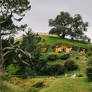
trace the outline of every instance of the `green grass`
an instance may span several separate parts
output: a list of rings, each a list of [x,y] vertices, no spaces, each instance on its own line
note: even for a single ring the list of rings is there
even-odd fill
[[[80,47],[87,48],[92,47],[92,44],[89,43],[89,44],[82,41],[75,40],[67,39],[62,39],[60,38],[56,35],[41,35],[40,34],[41,38],[45,38],[45,40],[41,41],[40,44],[42,47],[47,47],[45,46],[53,47],[58,46],[65,45],[69,47],[75,47],[79,48]],[[23,39],[21,38],[16,40],[15,41],[15,42],[20,41],[18,42],[22,42]],[[52,51],[49,47],[50,53]]]
[[[23,89],[23,85],[21,88],[19,85],[14,85],[10,83],[7,82],[3,82],[4,84],[3,90],[6,90],[4,91],[0,91],[1,92],[92,92],[92,82],[88,82],[87,79],[88,78],[85,78],[85,74],[86,64],[87,59],[84,54],[85,53],[80,53],[76,51],[73,51],[72,54],[76,56],[72,56],[68,59],[71,59],[75,61],[79,65],[79,69],[74,71],[68,72],[68,75],[71,75],[67,77],[64,77],[64,75],[54,76],[58,78],[53,78],[49,79],[48,76],[40,76],[40,78],[35,78],[26,80],[25,84],[23,81],[24,85],[28,85],[26,89]],[[47,53],[42,53],[42,54],[41,58],[43,59],[47,59],[47,56],[51,54],[57,54],[58,56],[62,54],[64,53],[58,53],[52,52],[54,51],[50,48],[57,46],[65,45],[69,47],[78,48],[82,47],[84,48],[88,48],[92,46],[92,44],[88,44],[81,41],[76,41],[78,40],[74,41],[69,39],[62,39],[55,35],[41,35],[42,38],[45,38],[45,40],[42,40],[39,44],[44,47],[48,46],[47,47],[49,48]],[[32,88],[32,85],[38,82],[41,82],[39,81],[44,81],[46,85],[44,85],[46,86],[38,89],[34,88]],[[52,62],[47,60],[48,64],[64,64],[64,63],[66,60],[57,59],[56,61],[52,61]],[[84,77],[78,78],[71,78],[69,77],[75,73],[77,74],[82,73],[84,76]],[[18,39],[20,40],[16,40],[21,42],[22,40],[23,39]],[[78,54],[79,59],[76,59],[76,58]]]
[[[51,35],[41,35],[42,39],[44,36],[45,40],[40,43],[42,46],[48,46],[52,47],[61,45],[65,45],[71,47],[79,47],[77,48],[81,47],[88,48],[92,46],[92,44],[89,43],[89,44],[82,41],[74,40],[66,39],[62,39],[57,36],[53,35],[55,36]]]
[[[23,84],[25,84],[23,88],[23,86],[15,85],[14,84],[7,81],[3,81],[2,84],[0,80],[0,92],[92,92],[92,82],[88,82],[86,78],[84,77],[77,78],[79,77],[73,78],[68,77],[56,78],[52,77],[52,78],[45,77],[45,78],[44,77],[40,78],[37,78],[22,80],[26,82]],[[44,82],[45,86],[40,88],[34,88],[31,86],[39,82],[43,82],[42,81]]]
[[[40,92],[92,92],[92,82],[86,82],[88,81],[84,78],[60,78],[62,79],[57,79],[52,83],[50,87],[42,89]]]

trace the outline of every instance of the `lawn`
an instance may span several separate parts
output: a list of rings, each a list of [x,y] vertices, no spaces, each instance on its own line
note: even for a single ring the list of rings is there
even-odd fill
[[[92,44],[89,43],[89,44],[82,41],[75,40],[67,39],[62,39],[55,35],[41,35],[42,39],[43,37],[44,39],[40,44],[43,46],[48,46],[52,47],[61,45],[65,45],[71,47],[75,47],[80,48],[78,47],[88,48],[92,46]]]
[[[50,87],[42,89],[40,92],[92,92],[92,82],[88,82],[85,78],[64,78],[60,79],[57,79],[52,83]]]
[[[36,78],[21,80],[24,82],[20,84],[20,83],[15,85],[15,84],[5,81],[2,82],[2,85],[0,80],[0,92],[92,92],[92,82],[88,82],[87,79],[88,78],[82,77],[77,78],[79,77],[74,78],[68,77],[57,78],[53,77],[50,78],[46,77],[44,77],[46,78],[42,77],[40,78]],[[40,87],[33,87],[34,84],[40,83],[43,82],[44,84],[44,86]]]

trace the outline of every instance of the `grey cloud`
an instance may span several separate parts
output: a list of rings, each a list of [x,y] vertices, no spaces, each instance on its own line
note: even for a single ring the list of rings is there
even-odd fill
[[[30,0],[32,8],[30,12],[28,13],[27,14],[25,18],[24,18],[22,22],[26,23],[34,30],[32,31],[39,32],[48,32],[49,30],[48,23],[48,19],[53,18],[58,14],[61,12],[59,11],[66,11],[70,13],[72,15],[77,14],[81,14],[81,17],[82,15],[84,21],[88,21],[90,26],[89,25],[88,32],[87,34],[89,34],[87,35],[91,37],[92,31],[91,33],[92,27],[92,11],[91,13],[92,7],[92,0]]]

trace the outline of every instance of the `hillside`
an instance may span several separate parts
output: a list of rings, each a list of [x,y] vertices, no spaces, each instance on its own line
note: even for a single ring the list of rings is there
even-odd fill
[[[22,91],[23,92],[91,92],[92,90],[92,82],[88,82],[87,77],[86,79],[86,75],[85,71],[86,73],[87,62],[88,58],[86,53],[84,52],[86,51],[78,51],[77,52],[78,48],[83,48],[87,49],[91,47],[92,45],[90,42],[89,44],[84,42],[75,40],[75,41],[68,39],[62,39],[55,35],[40,35],[41,39],[42,38],[38,46],[41,46],[41,48],[47,48],[49,49],[45,52],[42,52],[40,58],[41,59],[46,61],[49,66],[52,65],[57,65],[55,64],[64,65],[64,64],[66,61],[71,60],[75,61],[78,66],[78,69],[77,70],[69,71],[67,72],[67,76],[66,78],[65,74],[57,75],[47,75],[35,76],[38,78],[27,79],[26,78],[26,82],[21,82],[24,83],[20,86],[20,85],[21,84],[17,85],[19,88],[20,92]],[[56,53],[58,52],[53,51],[53,47],[60,46],[62,45],[66,45],[66,46],[74,49],[68,53],[64,52]],[[53,58],[53,55],[57,55],[55,56],[59,57],[54,60],[49,60],[48,58],[49,56],[52,57],[50,56],[51,54]],[[69,54],[69,57],[66,59],[62,59],[61,57],[65,54]],[[82,75],[83,76],[78,76],[74,78],[71,78],[72,74],[73,76],[74,74],[78,75]],[[26,86],[26,87],[27,88],[22,90],[21,86],[23,87]],[[22,39],[18,39],[17,41],[22,41]],[[21,80],[24,81],[25,81],[25,80]],[[16,92],[18,91],[13,91]],[[35,83],[35,87],[34,85]]]
[[[92,92],[92,83],[87,82],[85,79],[86,78],[64,78],[60,79],[57,79],[53,82],[51,86],[47,88],[41,90],[40,92]]]
[[[79,48],[80,47],[84,48],[88,48],[92,46],[92,44],[89,43],[89,44],[82,41],[74,40],[66,39],[62,39],[55,35],[41,35],[42,40],[43,39],[40,44],[44,47],[46,46],[53,47],[61,45],[65,45],[70,47],[74,47],[72,48],[76,47]]]
[[[21,80],[18,82],[16,81],[17,84],[13,84],[13,81],[12,83],[7,81],[0,82],[0,92],[92,92],[92,83],[87,81],[86,78],[82,77],[83,78],[73,78],[68,77],[64,78],[35,78],[31,79]],[[37,85],[39,86],[34,86],[34,87],[32,86],[36,84]],[[42,84],[40,83],[44,83],[44,85]]]

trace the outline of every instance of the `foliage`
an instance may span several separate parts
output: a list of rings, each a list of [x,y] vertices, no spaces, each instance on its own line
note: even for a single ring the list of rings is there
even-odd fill
[[[76,60],[79,60],[79,57],[77,55]]]
[[[86,74],[88,78],[89,81],[92,81],[92,66],[88,66],[86,69]]]
[[[44,82],[38,82],[32,86],[38,88],[40,87],[43,87],[44,86]]]
[[[64,66],[59,64],[54,64],[56,65],[48,65],[47,69],[46,70],[46,74],[49,75],[60,75],[65,73],[65,70]]]
[[[11,77],[10,80],[10,82],[14,84],[14,85],[23,84],[23,82],[21,78],[17,77]]]
[[[83,41],[74,40],[66,39],[62,39],[60,38],[56,35],[45,35],[46,39],[46,41],[42,42],[41,40],[40,44],[45,45],[45,44],[49,45],[49,48],[52,48],[58,46],[64,45],[70,47],[74,48],[72,49],[76,51],[77,51],[79,47],[80,48],[81,47],[87,49],[91,47],[92,47],[92,44],[88,43],[88,44],[83,42]],[[41,35],[41,37],[44,37],[44,35]]]
[[[17,25],[19,21],[20,22],[22,20],[25,15],[25,11],[29,10],[31,8],[30,4],[28,0],[0,0],[0,74],[2,71],[2,74],[5,70],[3,69],[5,69],[5,65],[4,65],[7,60],[5,57],[7,57],[7,55],[13,55],[11,54],[17,52],[18,49],[19,51],[18,46],[17,48],[15,44],[11,44],[13,43],[10,41],[9,42],[9,47],[7,46],[3,46],[3,40],[6,40],[10,38],[14,37],[15,34],[20,31],[24,31],[27,26],[26,24],[22,25]],[[14,23],[15,20],[17,23]],[[6,42],[5,44],[7,44]]]
[[[50,19],[49,22],[49,26],[53,27],[52,28],[49,33],[52,34],[57,34],[59,37],[64,38],[67,36],[70,36],[72,40],[73,39],[81,39],[85,38],[84,42],[86,39],[90,39],[88,37],[84,35],[84,32],[87,31],[88,23],[87,22],[83,22],[82,17],[78,14],[74,15],[74,17],[73,17],[67,12],[60,12],[60,14],[55,17],[57,18],[53,19]]]
[[[78,66],[74,60],[67,60],[64,64],[64,65],[66,69],[66,70],[70,71],[78,69]]]
[[[88,66],[92,66],[92,55],[89,59],[88,57],[88,61],[87,64]]]
[[[19,66],[13,65],[15,64],[10,64],[10,65],[6,67],[6,71],[10,74],[12,75],[17,74],[15,73],[19,70]]]
[[[3,81],[7,80],[7,82],[10,78],[8,74],[9,73],[3,73],[5,74],[0,74],[0,82],[2,80]]]
[[[48,55],[48,60],[53,61],[57,60],[58,58],[59,57],[55,54],[50,54],[52,55]]]
[[[80,74],[75,75],[78,77],[83,77],[84,76],[81,72]]]
[[[89,51],[86,53],[88,57],[91,57],[92,55],[92,51]]]
[[[31,59],[27,57],[23,54],[22,55],[20,60],[18,61],[22,62],[20,61],[22,60],[26,62],[26,64],[20,63],[19,63],[18,63],[20,67],[20,70],[16,73],[19,74],[25,77],[30,77],[35,76],[41,73],[39,72],[42,71],[43,67],[45,67],[46,63],[46,61],[45,61],[41,59],[40,60],[41,52],[40,54],[41,51],[39,45],[40,39],[41,39],[38,34],[33,33],[30,29],[27,34],[26,32],[26,35],[24,35],[24,38],[22,42],[21,43],[20,47],[21,49],[30,53],[31,53]]]
[[[65,60],[69,58],[70,54],[64,54],[60,56],[60,59]]]

